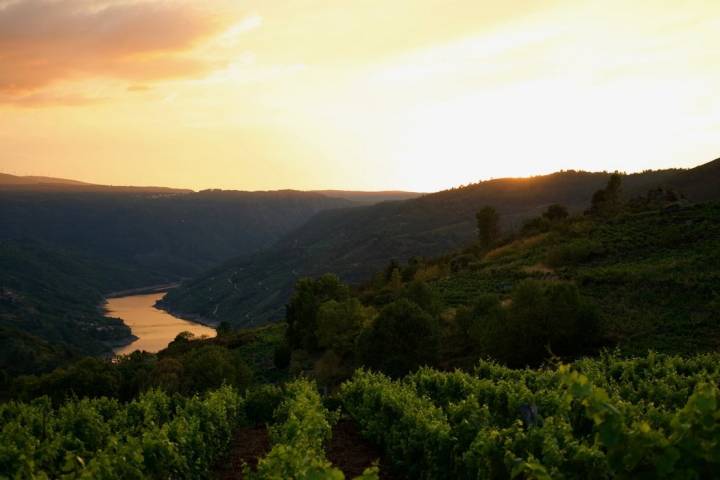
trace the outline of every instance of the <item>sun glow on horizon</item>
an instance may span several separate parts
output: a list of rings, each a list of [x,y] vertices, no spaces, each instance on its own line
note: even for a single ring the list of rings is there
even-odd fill
[[[449,5],[439,0],[365,0],[345,7],[317,0],[221,2],[134,0],[0,1],[0,172],[57,176],[110,184],[151,184],[195,188],[280,189],[343,189],[433,191],[489,178],[529,176],[564,169],[637,171],[651,168],[690,167],[716,158],[720,149],[720,50],[710,47],[720,44],[720,3],[692,0],[681,5],[665,3],[628,4],[619,0],[511,2],[464,0]],[[40,7],[46,12],[46,23],[32,20]],[[133,33],[134,41],[116,45]],[[140,21],[145,10],[153,21]]]

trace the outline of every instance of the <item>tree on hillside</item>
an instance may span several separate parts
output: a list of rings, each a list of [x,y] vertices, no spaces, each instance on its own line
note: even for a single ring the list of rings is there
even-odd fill
[[[371,321],[374,309],[363,306],[359,300],[354,297],[344,301],[331,300],[322,304],[319,309],[317,317],[317,335],[319,346],[333,350],[339,357],[344,357],[353,352],[356,338],[360,333]]]
[[[491,246],[499,237],[499,216],[495,208],[488,206],[484,206],[476,215],[477,226],[480,245],[484,248]]]
[[[558,204],[554,204],[549,206],[543,214],[544,218],[552,222],[566,219],[570,215],[566,207],[562,205]]]
[[[467,327],[469,334],[479,346],[483,354],[491,356],[512,367],[523,367],[527,365],[538,365],[550,356],[550,352],[561,357],[570,357],[591,351],[599,343],[599,319],[595,310],[580,294],[576,285],[570,282],[525,280],[515,285],[510,303],[502,308],[497,300],[487,297],[474,309],[475,323]]]
[[[402,268],[401,267],[400,263],[396,260],[395,259],[391,259],[391,260],[384,270],[384,279],[386,283],[390,281],[394,272],[398,271]]]
[[[217,328],[216,327],[217,335],[218,336],[225,336],[232,333],[232,327],[229,322],[225,321],[221,321]]]
[[[343,284],[337,276],[330,274],[326,274],[316,279],[305,278],[298,281],[290,301],[286,308],[286,321],[288,325],[286,332],[287,343],[291,349],[303,349],[309,351],[314,351],[318,349],[317,329],[317,316],[319,308],[322,304],[331,300],[344,301],[350,297],[350,291],[347,285]]]
[[[439,345],[440,337],[438,320],[414,303],[406,299],[400,299],[386,306],[381,312],[371,328],[363,332],[358,340],[358,357],[365,366],[381,371],[392,376],[401,376],[423,365],[433,365],[437,360],[439,353]]]
[[[593,215],[608,216],[616,214],[619,210],[621,205],[621,191],[622,177],[620,173],[616,172],[611,175],[605,188],[600,190],[596,191],[592,198],[590,209],[586,212]]]
[[[407,299],[421,307],[425,311],[433,315],[439,315],[442,309],[442,301],[440,295],[426,283],[421,281],[416,280],[406,285],[401,293],[401,297]]]
[[[248,385],[252,376],[252,370],[240,359],[239,355],[231,350],[215,345],[204,345],[199,348],[194,349],[180,358],[183,366],[182,387],[181,392],[188,394],[218,388],[224,384],[231,385],[242,388]]]

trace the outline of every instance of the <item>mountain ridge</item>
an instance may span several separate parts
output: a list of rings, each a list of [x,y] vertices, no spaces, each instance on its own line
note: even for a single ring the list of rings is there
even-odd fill
[[[393,259],[402,261],[414,256],[430,256],[459,247],[470,242],[475,236],[475,212],[486,205],[495,206],[500,214],[502,227],[506,230],[516,228],[527,218],[538,216],[549,204],[560,203],[576,214],[588,207],[593,193],[604,186],[610,174],[606,172],[582,172],[570,170],[521,179],[495,179],[430,194],[413,199],[345,209],[334,209],[321,212],[280,240],[272,247],[251,257],[239,257],[183,283],[179,288],[170,291],[160,305],[179,315],[193,315],[228,321],[241,326],[261,324],[280,318],[295,279],[331,272],[352,283],[368,280],[369,276]],[[678,184],[690,190],[688,197],[693,201],[693,186],[709,184],[700,200],[720,195],[720,176],[697,175],[694,170],[669,169],[624,175],[624,194],[629,197],[643,194],[653,188]],[[715,161],[695,168],[714,170]]]
[[[222,192],[240,194],[271,194],[294,193],[317,194],[332,198],[344,199],[360,204],[378,203],[384,201],[404,200],[417,197],[426,194],[422,192],[413,192],[398,190],[376,190],[314,189],[305,190],[297,189],[248,190],[234,189],[217,189],[213,188],[197,190],[183,188],[154,186],[138,186],[98,184],[71,179],[43,176],[21,176],[4,173],[0,173],[0,189],[7,189],[55,191],[93,191],[178,193]]]

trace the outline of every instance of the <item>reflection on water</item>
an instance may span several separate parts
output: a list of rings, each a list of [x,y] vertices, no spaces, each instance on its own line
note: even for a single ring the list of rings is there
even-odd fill
[[[155,303],[164,296],[164,293],[153,293],[155,294],[137,295],[108,299],[106,307],[108,311],[107,316],[121,318],[131,329],[133,334],[138,337],[136,341],[126,346],[114,350],[116,354],[127,354],[137,350],[143,350],[154,353],[164,349],[181,331],[188,331],[197,336],[205,335],[211,337],[216,336],[216,331],[203,325],[180,319],[154,307]]]

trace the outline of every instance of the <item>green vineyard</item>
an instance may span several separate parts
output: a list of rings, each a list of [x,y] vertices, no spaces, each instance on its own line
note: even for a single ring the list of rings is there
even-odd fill
[[[424,368],[396,382],[381,374],[359,371],[342,388],[343,405],[360,425],[365,435],[383,448],[398,470],[412,478],[433,479],[539,479],[671,478],[694,479],[717,478],[720,473],[720,408],[718,387],[720,357],[713,355],[684,358],[650,354],[644,358],[624,360],[609,355],[552,370],[513,370],[490,363],[481,363],[473,374],[461,372],[446,373]]]
[[[218,456],[227,449],[234,430],[243,420],[243,400],[237,392],[230,388],[223,388],[201,397],[170,396],[158,391],[151,391],[124,405],[114,399],[103,398],[91,400],[70,401],[55,409],[47,398],[41,398],[27,404],[11,402],[0,406],[0,420],[2,424],[0,435],[0,478],[27,479],[76,478],[91,479],[204,478]]]
[[[321,398],[314,384],[305,380],[298,380],[287,385],[284,399],[274,414],[275,424],[270,427],[270,435],[273,446],[268,455],[259,461],[257,472],[246,471],[247,478],[258,480],[278,480],[294,478],[310,478],[320,480],[341,480],[345,478],[342,472],[330,464],[325,457],[325,445],[330,438],[333,422],[337,420],[337,413],[328,411],[323,405]],[[371,468],[355,480],[377,480],[377,468]]]
[[[244,478],[259,480],[302,479],[342,480],[346,476],[326,458],[326,448],[339,415],[350,415],[366,439],[382,448],[393,472],[412,479],[568,479],[647,478],[698,479],[717,478],[720,471],[720,355],[710,354],[684,358],[652,353],[642,358],[624,359],[608,354],[549,369],[510,369],[491,362],[480,362],[473,372],[442,372],[425,367],[397,381],[379,373],[360,370],[341,386],[336,398],[323,399],[314,383],[303,378],[274,389],[279,403],[268,419],[261,412],[269,403],[264,395],[250,392],[244,396],[228,386],[201,396],[186,397],[151,391],[126,404],[106,398],[69,401],[55,409],[46,397],[27,403],[10,402],[0,406],[0,478],[174,479],[212,477],[213,467],[228,451],[234,432],[249,424],[266,422],[272,447],[253,469],[246,465]],[[358,479],[380,479],[377,467],[371,467]],[[333,402],[343,407],[332,412],[325,405]]]

